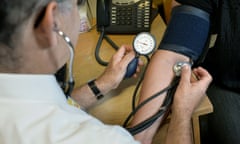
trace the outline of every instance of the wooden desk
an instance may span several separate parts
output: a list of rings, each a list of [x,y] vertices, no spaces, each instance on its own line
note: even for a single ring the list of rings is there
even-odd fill
[[[132,97],[135,87],[137,80],[132,78],[123,81],[117,89],[111,92],[107,95],[100,101],[94,106],[90,109],[89,113],[93,115],[104,122],[108,124],[117,124],[122,125],[125,119],[130,112],[131,108]],[[99,35],[95,28],[89,32],[81,34],[79,36],[78,44],[75,51],[74,75],[76,83],[76,86],[80,86],[81,84],[85,83],[90,80],[97,77],[102,73],[105,68],[96,62],[94,54]],[[194,139],[196,144],[200,144],[199,130],[199,126],[198,117],[205,114],[212,112],[213,110],[212,106],[207,97],[206,97],[203,102],[193,115],[193,123]],[[157,41],[157,45],[159,44],[164,32],[166,27],[163,21],[160,16],[157,16],[152,24],[151,33],[156,37]],[[127,44],[131,44],[133,39],[135,35],[111,35],[110,38],[118,45]],[[109,44],[104,41],[100,50],[100,55],[104,60],[108,61],[115,51]],[[164,126],[156,136],[153,143],[159,143],[159,141],[164,141],[168,125],[164,125]]]

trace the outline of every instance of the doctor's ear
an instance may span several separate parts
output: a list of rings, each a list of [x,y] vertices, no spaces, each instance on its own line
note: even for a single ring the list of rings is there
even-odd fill
[[[57,41],[56,34],[53,29],[56,27],[56,19],[57,3],[53,1],[51,2],[43,8],[37,16],[34,25],[34,31],[36,40],[39,45],[44,48],[49,47],[53,47],[51,46],[56,45]]]

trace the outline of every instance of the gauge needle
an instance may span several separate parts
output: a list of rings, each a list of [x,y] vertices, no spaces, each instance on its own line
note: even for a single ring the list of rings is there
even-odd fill
[[[140,43],[144,45],[148,45],[146,43],[138,41]]]

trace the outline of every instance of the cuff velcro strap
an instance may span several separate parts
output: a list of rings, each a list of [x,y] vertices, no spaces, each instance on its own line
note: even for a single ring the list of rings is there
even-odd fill
[[[101,92],[98,88],[95,83],[95,79],[90,81],[89,80],[88,85],[89,87],[92,91],[98,100],[102,98],[103,96]]]

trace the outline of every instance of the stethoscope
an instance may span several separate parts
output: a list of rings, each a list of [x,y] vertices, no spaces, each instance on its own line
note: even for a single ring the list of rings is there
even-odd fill
[[[137,106],[135,106],[135,100],[138,89],[143,78],[143,76],[140,80],[134,92],[133,99],[132,111],[127,117],[123,124],[123,128],[124,127],[133,135],[135,135],[139,133],[149,127],[160,117],[166,113],[169,109],[173,100],[173,96],[180,78],[181,70],[184,65],[187,65],[192,66],[193,62],[178,62],[173,66],[173,70],[175,74],[175,78],[174,79],[169,86],[156,93],[147,99]],[[154,36],[147,32],[142,32],[137,35],[134,39],[133,43],[133,47],[135,51],[137,54],[135,58],[129,63],[125,77],[131,77],[136,71],[136,70],[138,63],[139,56],[146,56],[150,54],[154,51],[156,45],[156,41],[154,37]],[[130,119],[135,115],[137,111],[150,101],[164,93],[165,92],[167,92],[167,95],[160,108],[159,111],[149,118],[130,128],[127,127]],[[67,90],[65,91],[66,97],[70,97],[74,87],[73,69],[74,53],[74,48],[69,37],[63,32],[57,29],[54,29],[55,32],[62,37],[67,44],[68,47],[70,52],[70,57],[68,69],[68,78],[67,82],[65,82],[67,86]]]
[[[65,94],[67,98],[70,97],[71,94],[74,88],[75,81],[74,80],[73,73],[73,69],[74,53],[74,47],[70,39],[65,33],[60,30],[55,28],[54,30],[58,35],[62,37],[67,44],[68,47],[70,52],[70,57],[68,67],[68,80],[65,82],[64,82],[67,87],[66,92],[65,90]]]

